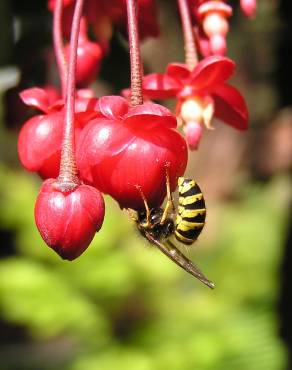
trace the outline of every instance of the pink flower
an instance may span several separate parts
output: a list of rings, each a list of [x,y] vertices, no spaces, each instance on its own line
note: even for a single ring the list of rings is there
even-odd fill
[[[255,16],[256,11],[257,7],[257,1],[255,0],[240,0],[240,5],[242,10],[247,17],[251,17]]]

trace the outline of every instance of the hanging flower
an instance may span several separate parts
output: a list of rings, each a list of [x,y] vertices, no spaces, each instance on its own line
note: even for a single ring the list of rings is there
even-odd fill
[[[103,51],[100,45],[96,42],[90,41],[87,35],[88,30],[87,29],[86,21],[83,18],[81,25],[78,40],[77,56],[76,77],[76,82],[77,86],[87,86],[95,80],[100,69],[101,63],[103,56]],[[65,47],[65,54],[68,60],[69,56],[70,46],[68,43]]]
[[[28,171],[37,172],[43,179],[57,177],[59,172],[61,150],[64,122],[64,102],[59,100],[51,104],[50,96],[45,90],[38,88],[32,88],[23,91],[20,95],[24,103],[41,111],[43,114],[38,115],[31,118],[24,124],[20,132],[18,140],[18,150],[19,158],[22,164]],[[100,114],[95,109],[97,99],[84,96],[87,90],[82,90],[79,98],[76,99],[76,131],[75,135],[78,136],[81,130],[88,121]]]
[[[94,188],[87,185],[79,185],[73,191],[63,192],[56,188],[56,179],[48,179],[43,184],[38,195],[35,207],[35,220],[39,231],[46,244],[50,247],[64,259],[71,260],[75,259],[87,249],[95,234],[101,228],[104,217],[104,203],[103,198],[100,192]]]
[[[207,128],[211,128],[211,121],[214,116],[226,123],[239,130],[246,130],[248,126],[248,111],[244,99],[236,88],[226,83],[233,73],[235,68],[235,63],[231,60],[227,58],[218,56],[211,56],[199,62],[191,72],[185,64],[178,64],[180,63],[169,64],[165,74],[155,73],[145,76],[143,82],[143,89],[145,96],[151,99],[159,99],[178,98],[176,112],[176,114],[181,125],[185,125],[191,122],[196,122],[200,124],[204,124]]]
[[[124,33],[127,29],[126,4],[125,0],[87,0],[84,5],[84,15],[89,25],[91,25],[96,38],[103,43],[108,42],[112,35],[113,31],[113,27],[118,26]],[[148,37],[157,37],[159,34],[159,28],[157,18],[157,8],[154,0],[138,0],[139,10],[138,20],[141,40]],[[63,14],[63,31],[65,37],[69,38],[75,2],[74,0],[63,0],[63,5],[64,9]],[[53,11],[55,6],[56,0],[48,0],[48,7],[50,11]]]
[[[244,14],[248,17],[254,17],[256,12],[257,6],[257,1],[255,0],[240,0],[240,6]]]
[[[84,128],[79,138],[76,150],[77,164],[82,180],[92,184],[99,190],[112,196],[122,208],[131,208],[137,210],[145,209],[141,193],[143,193],[150,207],[160,206],[166,196],[166,171],[168,171],[172,191],[176,188],[178,177],[184,174],[187,162],[187,150],[185,141],[176,130],[176,119],[167,109],[157,104],[146,103],[132,108],[124,98],[116,96],[107,96],[99,99],[99,108],[103,116],[92,121]]]
[[[199,4],[194,7],[194,11],[196,18],[198,27],[196,27],[197,31],[197,36],[199,39],[199,44],[202,48],[203,54],[204,56],[213,55],[225,55],[227,48],[226,37],[229,29],[229,25],[227,20],[232,14],[232,8],[223,1],[217,0],[212,0],[208,1],[205,1]],[[207,55],[206,53],[207,50],[204,44],[207,40],[209,52]]]

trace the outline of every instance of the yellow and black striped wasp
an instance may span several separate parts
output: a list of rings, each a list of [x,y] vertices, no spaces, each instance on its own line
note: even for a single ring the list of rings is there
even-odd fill
[[[200,188],[193,179],[189,179],[182,177],[178,178],[179,194],[178,207],[176,215],[171,192],[168,173],[166,177],[167,197],[167,202],[165,208],[149,208],[145,197],[141,190],[140,191],[145,206],[145,210],[137,213],[135,220],[138,229],[141,235],[179,266],[202,282],[210,288],[214,289],[214,284],[201,272],[199,268],[180,251],[172,242],[169,238],[172,234],[182,244],[189,245],[195,242],[204,227],[206,215],[206,210],[204,198]]]

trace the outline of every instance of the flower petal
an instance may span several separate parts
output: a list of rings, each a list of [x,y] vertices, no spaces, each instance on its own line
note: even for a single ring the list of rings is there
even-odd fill
[[[20,96],[23,102],[27,105],[38,109],[42,111],[43,112],[47,113],[50,105],[50,99],[48,94],[44,89],[33,87],[35,88],[31,88],[23,90],[20,94]]]
[[[224,57],[218,56],[211,56],[206,58],[199,62],[192,72],[190,77],[192,86],[198,90],[202,90],[207,89],[212,87],[223,83],[230,78],[233,73],[235,69],[235,63],[230,59]]]
[[[225,84],[216,87],[212,89],[211,94],[213,99],[215,103],[215,116],[224,122],[240,130],[246,130],[248,127],[248,110],[244,99],[237,89],[229,85]]]
[[[120,119],[128,112],[129,108],[129,104],[125,98],[118,96],[104,96],[99,99],[99,100],[98,104],[101,112],[104,116],[110,119]]]
[[[178,81],[171,77],[167,75],[159,73],[155,73],[147,75],[143,78],[143,92],[147,98],[152,99],[165,99],[175,97],[178,92],[182,87],[182,86]]]
[[[138,106],[132,108],[129,112],[124,118],[124,122],[129,128],[129,125],[138,130],[138,129],[143,128],[143,130],[147,130],[163,126],[170,128],[176,128],[177,124],[175,116],[166,108],[160,105],[149,102],[142,105]]]
[[[171,63],[167,66],[166,73],[167,75],[180,80],[185,80],[189,78],[190,76],[190,71],[186,65],[187,64],[179,63]]]

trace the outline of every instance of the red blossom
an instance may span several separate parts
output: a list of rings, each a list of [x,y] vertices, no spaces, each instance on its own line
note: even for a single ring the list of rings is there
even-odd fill
[[[66,192],[62,192],[56,189],[56,179],[48,179],[43,183],[35,205],[35,221],[41,235],[45,242],[49,246],[64,259],[71,260],[75,259],[87,249],[95,234],[101,228],[104,218],[104,202],[102,196],[99,191],[94,188],[87,185],[80,185],[72,191]]]
[[[126,2],[123,0],[86,0],[84,6],[84,15],[88,23],[92,25],[95,32],[95,34],[99,41],[104,41],[104,37],[110,37],[113,32],[107,29],[116,26],[126,31],[127,27],[126,8]],[[138,20],[141,40],[148,37],[157,37],[159,33],[159,28],[157,18],[157,8],[154,0],[138,0],[139,12]],[[63,0],[64,11],[63,14],[63,30],[65,37],[69,38],[75,2],[74,0]],[[54,9],[56,0],[48,0],[48,7],[52,12]],[[100,24],[104,27],[99,27]],[[106,33],[104,28],[107,28]]]
[[[61,100],[56,101],[52,104],[49,96],[45,90],[38,88],[32,88],[23,91],[20,95],[24,103],[39,110],[44,113],[33,117],[24,124],[20,132],[18,140],[18,152],[20,161],[25,168],[29,171],[36,172],[44,179],[58,176],[59,172],[64,120],[64,102]],[[89,120],[98,116],[99,114],[96,110],[97,99],[84,96],[86,90],[82,90],[80,98],[76,98],[76,105],[75,126],[76,130],[75,135],[77,137],[84,126]]]
[[[79,86],[87,86],[95,80],[100,69],[103,53],[101,46],[97,42],[92,42],[88,39],[86,34],[82,34],[82,38],[80,35],[79,37],[77,53],[76,79],[76,84]],[[69,57],[70,46],[68,43],[65,47],[65,56]]]
[[[123,98],[116,96],[100,97],[99,104],[100,110],[104,117],[95,119],[85,127],[80,136],[76,151],[77,163],[81,178],[91,183],[99,190],[110,195],[120,204],[121,208],[144,209],[143,199],[141,195],[142,191],[151,207],[161,205],[166,194],[166,171],[168,171],[172,190],[176,189],[178,177],[184,174],[187,162],[187,150],[185,141],[176,130],[176,119],[167,109],[157,104],[147,103],[134,107],[130,107],[128,102]]]
[[[247,17],[254,17],[256,13],[257,5],[257,1],[255,0],[240,0],[240,6],[242,10]]]
[[[235,67],[235,63],[231,60],[227,58],[218,56],[211,56],[204,59],[197,64],[194,69],[190,71],[185,64],[176,63],[168,65],[167,69],[165,74],[155,73],[145,76],[143,82],[143,90],[146,97],[153,99],[178,98],[178,114],[180,113],[181,105],[188,100],[196,98],[204,99],[208,98],[213,100],[214,104],[214,115],[224,122],[240,130],[246,130],[248,126],[248,111],[244,99],[237,89],[225,83],[233,74]]]

